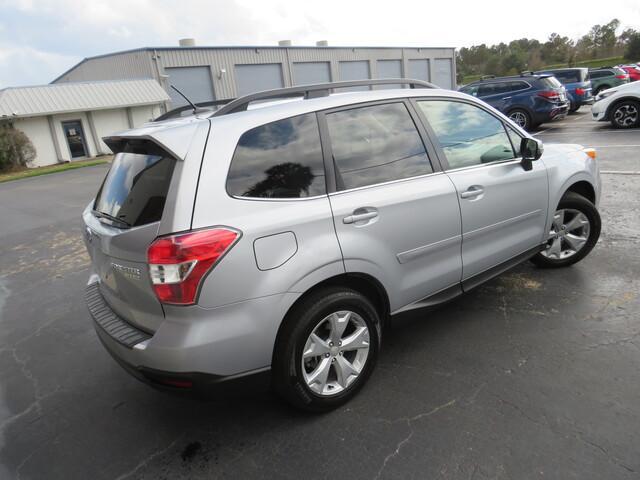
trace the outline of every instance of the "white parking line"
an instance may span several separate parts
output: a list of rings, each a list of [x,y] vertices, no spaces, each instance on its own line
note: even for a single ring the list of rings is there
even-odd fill
[[[640,175],[640,171],[617,171],[601,170],[600,173],[603,174],[609,174],[628,175]]]
[[[588,147],[593,148],[625,148],[640,147],[640,144],[636,144],[628,145],[630,144],[627,144],[623,145],[591,145]]]

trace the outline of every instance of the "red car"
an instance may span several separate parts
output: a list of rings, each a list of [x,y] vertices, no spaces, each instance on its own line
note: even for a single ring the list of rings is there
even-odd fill
[[[626,65],[618,67],[621,68],[627,72],[629,76],[629,79],[631,82],[640,80],[640,67],[636,65]]]

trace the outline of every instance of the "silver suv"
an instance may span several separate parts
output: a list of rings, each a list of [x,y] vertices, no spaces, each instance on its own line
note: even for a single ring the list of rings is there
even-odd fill
[[[375,366],[386,325],[393,314],[449,300],[527,259],[542,267],[566,267],[584,258],[598,241],[600,180],[594,152],[577,145],[545,145],[544,156],[542,144],[485,103],[462,93],[438,89],[424,82],[396,79],[335,83],[273,90],[237,99],[214,111],[198,108],[190,116],[159,121],[104,139],[117,155],[96,197],[84,211],[85,237],[93,268],[85,296],[99,337],[109,352],[131,373],[150,384],[171,389],[207,392],[216,386],[252,384],[254,380],[268,380],[276,392],[297,407],[314,411],[326,411],[347,401],[363,386]],[[348,86],[349,92],[333,93]]]

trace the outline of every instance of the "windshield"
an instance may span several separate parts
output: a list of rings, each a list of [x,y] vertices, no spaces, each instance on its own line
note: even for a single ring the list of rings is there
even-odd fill
[[[145,153],[122,152],[117,154],[98,194],[94,206],[94,211],[99,218],[106,219],[115,226],[122,227],[137,226],[159,221],[161,218],[175,162],[176,161],[160,151]]]

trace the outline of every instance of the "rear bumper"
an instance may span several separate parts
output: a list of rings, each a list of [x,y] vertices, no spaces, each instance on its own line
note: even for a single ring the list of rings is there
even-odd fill
[[[267,385],[277,330],[289,304],[296,297],[292,294],[274,295],[211,309],[196,307],[175,307],[165,306],[166,318],[155,333],[145,332],[128,323],[113,312],[100,293],[98,285],[93,276],[87,287],[87,303],[98,337],[111,355],[130,373],[144,382],[163,389],[208,393],[261,388]]]
[[[556,105],[551,105],[545,109],[537,111],[534,116],[535,122],[539,124],[553,121],[562,119],[566,117],[568,113],[569,109],[569,101],[564,104]]]

